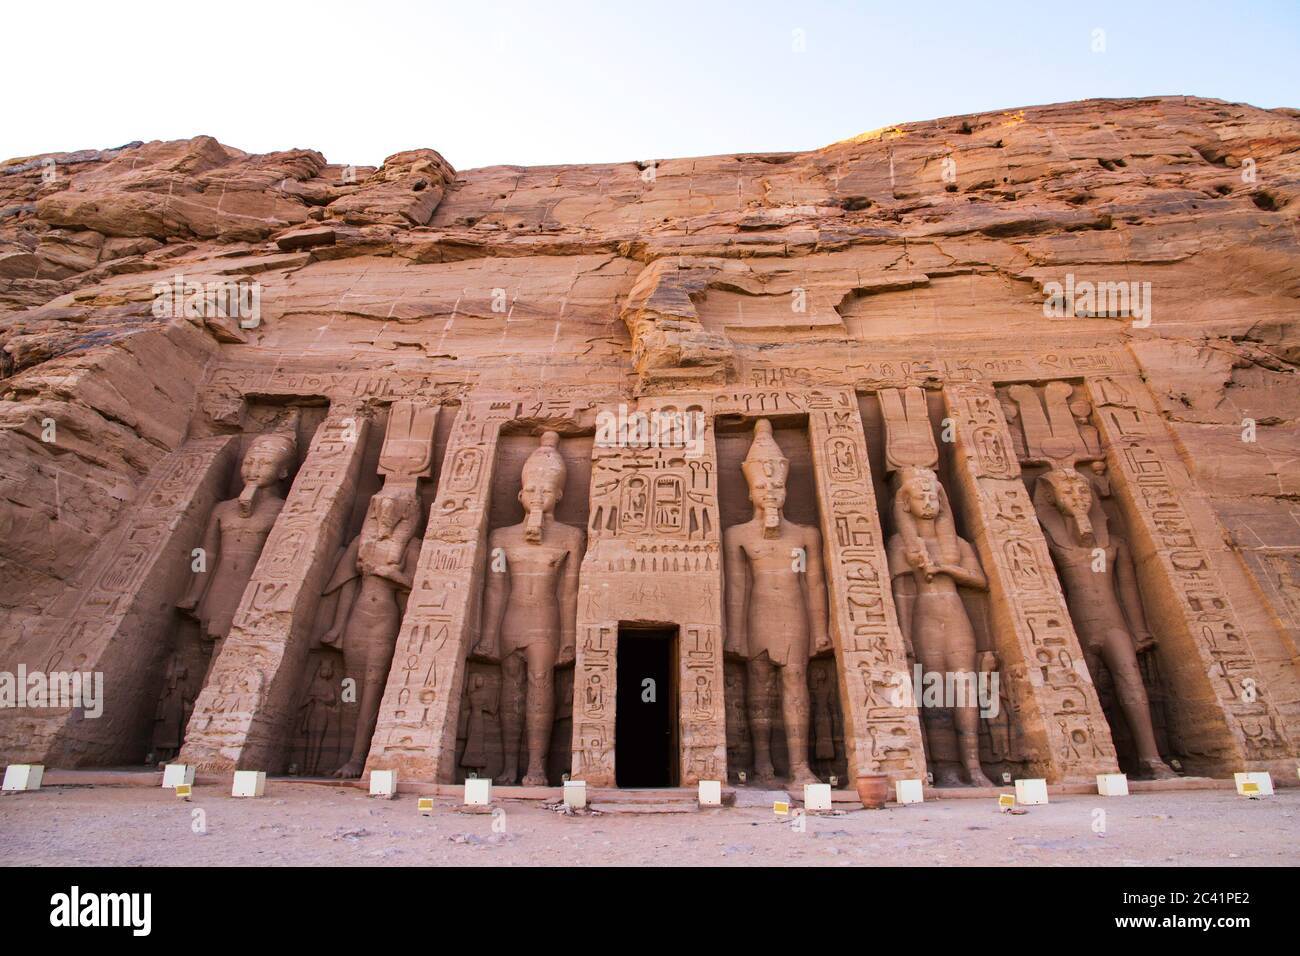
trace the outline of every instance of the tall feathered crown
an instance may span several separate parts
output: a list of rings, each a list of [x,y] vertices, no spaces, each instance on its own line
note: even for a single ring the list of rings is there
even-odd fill
[[[530,454],[523,467],[522,474],[523,483],[527,484],[532,480],[554,481],[563,488],[567,472],[567,467],[563,458],[557,449],[559,437],[555,431],[547,431],[541,437],[539,447]]]
[[[773,437],[771,422],[766,419],[759,419],[755,426],[754,438],[741,468],[748,481],[756,475],[761,475],[784,482],[788,476],[789,462]]]

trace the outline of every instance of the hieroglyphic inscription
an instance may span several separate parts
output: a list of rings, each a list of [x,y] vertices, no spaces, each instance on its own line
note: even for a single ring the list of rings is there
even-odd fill
[[[1171,636],[1183,653],[1178,665],[1164,669],[1177,688],[1173,698],[1180,710],[1177,730],[1186,750],[1216,756],[1219,765],[1208,768],[1224,772],[1243,760],[1254,766],[1295,757],[1295,745],[1286,734],[1207,543],[1223,537],[1216,517],[1195,489],[1140,379],[1134,376],[1088,380],[1087,387],[1097,414],[1096,420],[1113,479],[1119,486],[1142,582],[1163,592],[1150,606],[1163,640]],[[1188,667],[1187,654],[1198,656],[1200,667]]]
[[[367,770],[394,769],[404,776],[448,782],[454,777],[457,711],[462,696],[468,643],[475,627],[485,559],[484,555],[491,487],[501,425],[517,416],[518,401],[475,401],[462,406],[454,425],[400,632],[367,762]]]
[[[228,435],[190,441],[155,466],[134,505],[97,549],[78,577],[86,583],[69,592],[73,599],[67,608],[55,605],[30,644],[16,645],[11,666],[22,660],[34,671],[101,671],[113,693],[105,699],[103,716],[96,720],[69,721],[67,709],[45,710],[22,734],[23,740],[9,740],[15,722],[6,720],[5,753],[30,752],[30,759],[70,766],[82,763],[132,762],[137,760],[141,730],[152,717],[152,678],[162,676],[141,665],[163,641],[169,617],[158,595],[173,595],[182,587],[189,568],[189,550],[199,542],[205,517],[222,491],[233,462],[237,442]]]
[[[278,769],[298,678],[303,669],[315,608],[353,500],[369,421],[356,406],[334,405],[319,429],[256,565],[224,645],[195,704],[179,760],[213,770]]]
[[[1097,773],[1116,772],[1115,749],[1047,548],[1012,448],[1011,436],[995,391],[986,385],[957,384],[943,389],[948,412],[955,425],[956,456],[955,469],[968,522],[995,598],[991,606],[1001,677],[1027,747],[1009,757],[1025,763],[1028,771],[1054,781],[1090,778]]]
[[[616,765],[614,749],[616,668],[619,619],[678,625],[679,784],[686,786],[703,779],[724,779],[726,772],[726,743],[722,680],[720,527],[717,500],[716,457],[711,423],[704,403],[677,396],[671,401],[642,399],[635,410],[668,421],[679,414],[704,423],[698,446],[594,447],[588,544],[581,577],[576,658],[573,774],[593,786],[614,785]]]
[[[839,667],[850,775],[877,772],[900,778],[925,776],[925,760],[918,717],[914,706],[897,706],[896,689],[908,673],[906,653],[890,590],[886,554],[870,474],[863,427],[853,391],[812,391],[803,396],[810,423],[810,436],[830,590],[830,627]]]

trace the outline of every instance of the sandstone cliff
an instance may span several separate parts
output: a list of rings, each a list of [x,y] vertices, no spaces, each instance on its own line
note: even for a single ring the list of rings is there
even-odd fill
[[[1252,574],[1259,605],[1239,611],[1282,640],[1264,656],[1294,660],[1300,627],[1300,385],[1300,113],[1191,97],[1072,103],[898,125],[813,151],[538,168],[498,167],[458,172],[430,148],[396,154],[378,168],[344,168],[305,148],[254,156],[204,137],[16,159],[0,165],[0,625],[28,619],[68,581],[152,465],[184,439],[198,410],[195,387],[216,354],[252,361],[434,370],[470,383],[543,387],[550,381],[602,382],[621,395],[732,381],[766,364],[837,374],[866,387],[900,365],[968,346],[973,360],[1009,342],[1050,354],[1071,344],[1130,350],[1142,369],[1194,475]],[[193,281],[253,277],[262,286],[261,324],[248,330],[220,320],[155,318],[153,285],[179,273]],[[1151,283],[1151,320],[1044,317],[1045,286],[1070,276],[1082,281]],[[46,422],[58,422],[58,443],[40,441]],[[1242,442],[1244,420],[1257,427],[1256,441]]]

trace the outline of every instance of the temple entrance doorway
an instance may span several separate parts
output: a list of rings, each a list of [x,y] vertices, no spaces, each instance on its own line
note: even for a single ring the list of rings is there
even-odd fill
[[[677,628],[672,626],[645,626],[620,625],[617,648],[617,682],[615,745],[616,785],[623,788],[668,787],[677,785],[679,760],[677,725]]]

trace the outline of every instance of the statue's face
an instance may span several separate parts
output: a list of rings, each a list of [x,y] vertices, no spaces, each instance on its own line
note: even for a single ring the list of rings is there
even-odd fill
[[[562,490],[558,481],[553,478],[532,476],[524,483],[518,497],[526,512],[534,512],[551,513],[562,496]]]
[[[395,530],[408,513],[408,502],[403,498],[392,495],[379,494],[372,500],[372,515],[381,533],[385,536],[391,536]]]
[[[786,481],[784,469],[765,462],[761,468],[753,468],[748,471],[748,481],[751,501],[756,508],[767,510],[774,510],[782,508],[786,499]]]
[[[1064,514],[1087,515],[1091,507],[1092,501],[1090,488],[1086,479],[1076,473],[1058,476],[1055,480],[1049,481],[1048,485],[1051,490],[1057,506]]]
[[[909,482],[907,488],[907,501],[909,510],[914,517],[925,519],[934,519],[940,514],[941,506],[938,484],[932,477],[916,477]]]
[[[246,485],[261,487],[267,487],[288,476],[289,450],[279,442],[255,441],[246,454],[241,466],[241,475]]]

